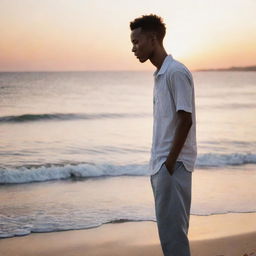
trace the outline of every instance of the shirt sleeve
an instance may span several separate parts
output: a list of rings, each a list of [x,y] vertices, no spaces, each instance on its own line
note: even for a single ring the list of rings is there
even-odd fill
[[[173,99],[175,104],[176,110],[176,112],[180,110],[182,110],[186,112],[192,113],[192,103],[193,89],[191,83],[191,81],[187,74],[180,71],[177,71],[172,74],[171,79],[171,89],[173,93]]]

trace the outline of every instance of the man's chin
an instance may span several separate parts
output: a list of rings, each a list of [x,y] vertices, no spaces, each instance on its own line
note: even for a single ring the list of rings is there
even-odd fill
[[[147,61],[147,59],[138,58],[141,63],[143,63]]]

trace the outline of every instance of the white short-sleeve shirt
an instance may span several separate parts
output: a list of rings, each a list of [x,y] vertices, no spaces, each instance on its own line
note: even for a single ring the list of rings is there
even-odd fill
[[[192,76],[189,70],[181,63],[173,59],[172,55],[168,55],[165,59],[159,71],[154,73],[155,79],[153,97],[154,95],[153,108],[153,133],[151,153],[149,168],[150,175],[157,173],[162,165],[166,160],[171,148],[172,143],[173,143],[175,128],[177,124],[177,112],[181,110],[192,113],[192,119],[193,123],[183,147],[178,157],[177,161],[182,161],[186,169],[191,172],[193,172],[197,154],[196,133],[195,102],[194,95],[194,85]]]

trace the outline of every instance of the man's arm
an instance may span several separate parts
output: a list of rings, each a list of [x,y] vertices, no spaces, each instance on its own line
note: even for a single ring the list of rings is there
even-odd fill
[[[177,113],[177,125],[175,129],[174,135],[174,139],[169,153],[166,162],[165,160],[165,165],[171,175],[173,174],[174,170],[175,163],[180,153],[185,142],[190,129],[192,125],[192,115],[191,113],[179,110]]]

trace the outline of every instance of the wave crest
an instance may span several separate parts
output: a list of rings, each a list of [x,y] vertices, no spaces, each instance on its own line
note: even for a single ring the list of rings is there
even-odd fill
[[[0,169],[0,184],[13,184],[48,181],[53,180],[72,179],[100,177],[109,176],[121,176],[125,175],[134,176],[148,176],[148,166],[145,164],[123,165],[103,164],[77,163],[75,164],[69,164],[61,165],[47,164],[35,167],[27,166],[20,167],[9,169],[10,168]],[[197,157],[196,168],[204,168],[228,166],[233,165],[256,164],[256,154],[204,154]]]
[[[207,154],[199,155],[197,159],[197,166],[200,167],[218,167],[232,165],[237,165],[252,164],[256,164],[256,154],[249,154],[251,153],[245,154],[234,154],[236,153],[230,154],[213,154],[209,153]]]
[[[55,120],[83,120],[100,119],[104,119],[109,118],[113,119],[118,118],[127,118],[134,117],[136,118],[148,116],[149,114],[142,113],[140,114],[136,113],[132,114],[128,113],[99,113],[93,114],[65,113],[67,114],[61,113],[53,113],[51,114],[29,114],[6,116],[0,117],[0,123],[12,123],[29,122],[34,121]]]

